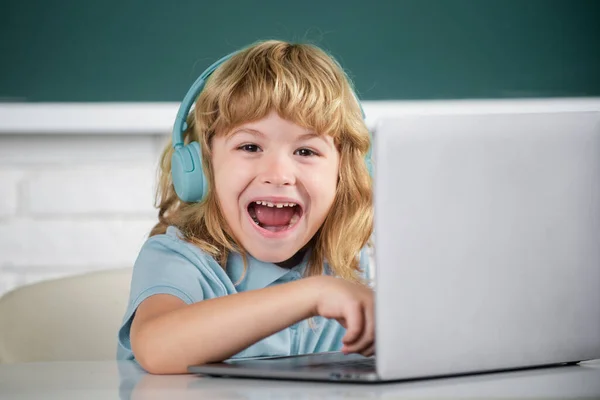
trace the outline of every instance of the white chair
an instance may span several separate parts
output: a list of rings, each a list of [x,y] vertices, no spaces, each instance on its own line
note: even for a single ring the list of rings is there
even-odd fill
[[[30,362],[37,361],[75,361],[114,360],[116,356],[117,332],[127,305],[132,269],[128,268],[85,273],[86,274],[45,281],[17,288],[0,298],[0,363]]]

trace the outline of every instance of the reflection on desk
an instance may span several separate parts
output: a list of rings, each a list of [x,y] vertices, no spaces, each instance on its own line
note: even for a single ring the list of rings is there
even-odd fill
[[[66,362],[44,363],[0,364],[0,399],[30,399],[34,398],[55,399],[73,398],[102,399],[232,399],[350,399],[367,398],[372,399],[406,397],[416,398],[425,397],[445,398],[450,397],[563,398],[600,398],[600,359],[573,366],[542,368],[436,379],[418,380],[396,383],[374,384],[324,383],[212,378],[189,375],[160,376],[147,374],[135,362]]]

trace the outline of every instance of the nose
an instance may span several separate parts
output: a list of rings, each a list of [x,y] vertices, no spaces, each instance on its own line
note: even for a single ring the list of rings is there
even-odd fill
[[[291,185],[295,184],[295,177],[293,161],[290,157],[284,154],[265,154],[262,160],[260,174],[259,178],[261,183],[270,184],[278,186]]]

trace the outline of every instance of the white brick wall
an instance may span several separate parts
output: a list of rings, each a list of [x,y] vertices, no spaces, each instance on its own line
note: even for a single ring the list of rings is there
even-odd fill
[[[0,224],[0,265],[15,268],[38,268],[50,267],[77,271],[78,268],[93,269],[97,267],[124,266],[130,265],[134,260],[136,250],[140,247],[154,221],[153,217],[108,216],[104,218],[94,217],[86,217],[79,219],[73,219],[68,216],[58,216],[47,219],[31,217],[17,218]]]
[[[0,134],[0,295],[18,286],[46,279],[82,273],[88,271],[132,266],[138,251],[156,220],[156,211],[153,206],[156,171],[159,156],[167,135],[148,134],[110,135],[100,134],[66,135]]]
[[[126,215],[151,216],[156,215],[151,200],[154,194],[155,167],[150,163],[142,163],[133,166],[125,165],[116,166],[112,165],[79,166],[74,168],[45,168],[34,173],[22,184],[21,197],[25,209],[34,216],[55,215],[118,214]]]
[[[9,169],[1,170],[0,168],[0,218],[5,218],[17,214],[19,184],[23,177],[23,171],[15,169]]]

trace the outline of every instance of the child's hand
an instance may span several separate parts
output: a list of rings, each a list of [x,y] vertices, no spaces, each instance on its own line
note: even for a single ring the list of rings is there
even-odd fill
[[[374,297],[373,291],[367,287],[359,284],[351,283],[342,279],[326,276],[320,276],[315,280],[317,287],[317,292],[315,308],[315,314],[323,317],[337,320],[347,331],[342,340],[343,345],[342,352],[346,353],[359,353],[365,356],[370,356],[374,354],[375,345]]]

